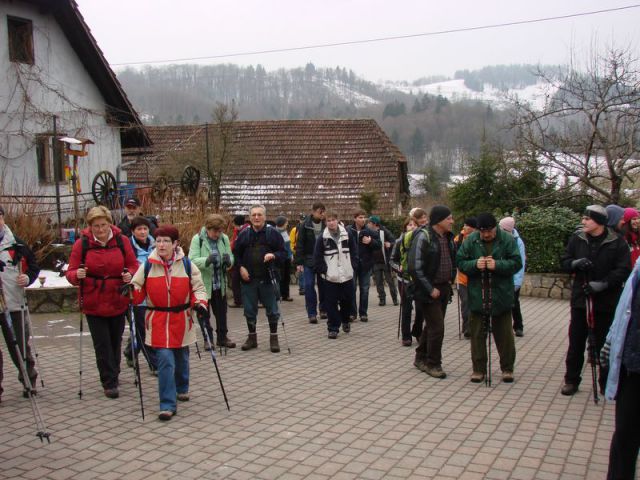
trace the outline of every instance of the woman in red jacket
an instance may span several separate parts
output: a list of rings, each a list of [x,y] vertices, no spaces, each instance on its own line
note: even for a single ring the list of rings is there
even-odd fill
[[[92,338],[99,373],[105,396],[116,399],[119,395],[118,380],[120,369],[122,335],[125,324],[125,314],[129,304],[129,299],[121,295],[121,286],[131,281],[132,274],[139,266],[129,240],[121,235],[120,229],[112,225],[112,216],[107,208],[100,206],[89,210],[86,221],[89,226],[81,232],[81,236],[73,246],[66,275],[69,282],[74,285],[79,285],[79,301],[80,309],[86,316]]]
[[[150,255],[145,266],[139,269],[134,276],[132,283],[134,287],[134,303],[139,304],[146,300],[146,330],[145,343],[153,348],[156,354],[158,375],[158,389],[160,400],[159,420],[169,420],[177,413],[177,401],[189,401],[189,345],[196,341],[193,310],[199,308],[203,317],[208,315],[207,300],[208,296],[199,269],[186,258],[182,249],[178,246],[179,232],[173,225],[162,225],[155,230],[156,240],[156,248]]]

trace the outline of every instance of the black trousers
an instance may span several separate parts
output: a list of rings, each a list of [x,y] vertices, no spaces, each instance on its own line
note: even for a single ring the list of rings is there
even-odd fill
[[[280,272],[280,294],[282,299],[290,298],[290,279],[291,261],[292,260],[288,259],[281,263]]]
[[[451,286],[447,284],[438,284],[434,286],[440,290],[440,297],[428,303],[420,300],[422,314],[424,315],[424,327],[421,334],[418,347],[416,349],[416,360],[422,360],[428,367],[439,367],[442,363],[442,347],[444,336],[444,319],[451,291]]]
[[[226,295],[223,296],[220,289],[211,291],[211,297],[209,300],[209,307],[212,314],[215,319],[217,339],[218,343],[221,343],[227,336],[228,331],[227,322],[227,299]],[[213,329],[209,319],[205,324],[212,346],[214,343]]]
[[[584,355],[588,337],[588,330],[586,313],[586,309],[578,308],[571,308],[571,315],[569,329],[569,345],[565,365],[566,363],[565,383],[570,384],[579,385],[582,379],[581,374],[584,363]],[[608,331],[613,319],[614,311],[602,311],[594,310],[596,351],[596,358],[598,358],[601,349],[604,344]],[[601,367],[598,380],[600,389],[604,390],[608,373],[607,369]]]
[[[38,374],[35,367],[35,360],[31,346],[31,332],[29,328],[29,324],[26,310],[25,313],[24,326],[25,348],[23,349],[22,311],[10,311],[13,333],[16,338],[21,357],[26,360],[26,367],[27,373],[31,382],[31,386],[35,388]],[[14,348],[9,344],[10,332],[6,331],[3,323],[2,331],[9,351],[10,357],[15,366],[18,371],[18,379],[24,386],[23,376],[19,366],[19,358]],[[5,315],[1,311],[0,314]]]
[[[513,330],[523,330],[523,319],[521,311],[520,300],[520,288],[514,290],[514,303],[512,308]]]
[[[329,332],[338,332],[341,324],[348,324],[353,302],[353,285],[351,280],[341,283],[336,283],[327,281],[323,281],[324,297],[324,304],[328,318],[327,325]]]
[[[637,459],[640,448],[640,411],[638,407],[640,403],[640,374],[627,372],[622,366],[620,377],[615,409],[615,430],[612,438],[609,457],[608,480],[634,479]]]
[[[120,315],[111,317],[106,317],[86,315],[87,321],[91,335],[96,357],[96,361],[101,381],[103,388],[108,389],[116,388],[118,385],[118,379],[120,371],[121,351],[121,346],[125,323],[125,312]]]
[[[137,347],[135,350],[136,358],[141,350],[150,369],[157,370],[157,363],[154,348],[145,344],[146,336],[145,322],[146,308],[145,306],[134,306],[133,309],[137,340]],[[131,348],[132,339],[130,335],[129,337],[124,352],[125,357],[130,360],[132,359]]]

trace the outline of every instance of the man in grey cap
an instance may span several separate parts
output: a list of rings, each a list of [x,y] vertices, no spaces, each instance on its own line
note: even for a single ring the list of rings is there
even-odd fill
[[[569,328],[569,346],[566,359],[566,371],[561,394],[569,396],[578,392],[584,360],[584,351],[588,334],[587,319],[587,300],[592,299],[595,326],[596,354],[597,358],[606,338],[624,282],[630,273],[630,252],[623,238],[615,233],[611,228],[607,228],[608,217],[606,209],[599,205],[589,205],[582,216],[582,230],[573,234],[567,245],[566,251],[561,260],[561,267],[566,271],[573,274],[573,281],[571,301],[571,316]],[[599,377],[600,391],[604,390],[608,372],[601,366]]]

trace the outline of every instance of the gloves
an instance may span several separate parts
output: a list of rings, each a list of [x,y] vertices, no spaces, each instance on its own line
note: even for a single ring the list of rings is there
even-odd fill
[[[134,287],[134,285],[130,283],[126,283],[120,287],[120,292],[123,297],[129,297]]]
[[[225,267],[229,267],[231,264],[230,255],[226,253],[222,255],[222,266]]]
[[[584,257],[572,261],[571,264],[571,268],[574,270],[586,271],[590,270],[593,266],[593,264],[588,258]]]
[[[199,322],[205,322],[205,323],[210,319],[210,315],[208,307],[202,304],[198,303],[194,307]]]
[[[596,293],[600,293],[608,288],[608,282],[604,281],[590,281],[584,288],[585,294],[590,295]]]
[[[216,252],[214,252],[210,254],[205,262],[205,266],[208,266],[212,264],[217,265],[218,265],[219,259],[219,254]]]

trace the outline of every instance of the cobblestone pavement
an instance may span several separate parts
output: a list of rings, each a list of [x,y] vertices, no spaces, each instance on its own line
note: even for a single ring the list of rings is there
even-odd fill
[[[456,301],[447,311],[443,366],[449,376],[443,380],[434,379],[412,367],[414,349],[401,346],[396,338],[398,307],[379,307],[372,291],[369,323],[354,323],[351,334],[341,334],[337,340],[327,340],[325,324],[308,325],[302,296],[282,307],[291,356],[280,327],[281,354],[268,351],[268,330],[263,308],[260,312],[257,350],[243,352],[237,348],[217,357],[232,411],[227,412],[210,357],[191,354],[191,401],[179,404],[178,415],[166,424],[157,420],[157,380],[144,370],[143,379],[146,420],[142,421],[132,371],[123,363],[121,397],[113,401],[102,396],[92,347],[85,324],[83,399],[78,400],[78,314],[35,315],[33,320],[45,388],[39,388],[38,403],[53,437],[50,445],[40,443],[36,437],[29,400],[24,400],[5,346],[5,390],[0,407],[0,477],[43,479],[145,478],[264,479],[402,479],[406,478],[469,479],[600,479],[605,477],[613,425],[613,405],[593,405],[588,371],[581,391],[573,397],[563,397],[559,392],[563,377],[569,307],[565,301],[522,298],[526,337],[517,339],[516,381],[510,385],[501,383],[497,355],[494,350],[494,385],[490,388],[468,382],[471,375],[469,341],[458,339]],[[230,336],[240,344],[247,334],[241,309],[230,309]]]

